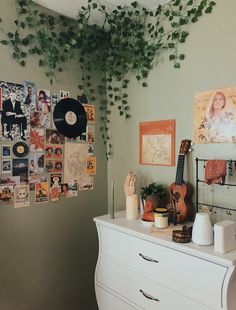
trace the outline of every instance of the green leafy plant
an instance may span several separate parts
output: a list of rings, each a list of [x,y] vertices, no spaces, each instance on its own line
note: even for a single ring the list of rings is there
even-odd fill
[[[191,23],[196,23],[204,13],[211,13],[216,2],[209,0],[170,0],[167,4],[159,5],[153,10],[142,7],[135,1],[129,6],[117,6],[114,10],[110,10],[97,0],[88,0],[88,5],[79,12],[77,21],[61,16],[46,14],[44,10],[36,5],[30,0],[16,0],[17,19],[15,21],[15,29],[7,32],[2,25],[1,29],[5,36],[0,42],[1,44],[11,46],[13,58],[22,66],[26,66],[26,60],[29,55],[38,55],[38,66],[47,68],[45,73],[52,83],[57,73],[63,70],[63,65],[72,59],[77,59],[82,73],[82,83],[78,86],[81,93],[86,95],[90,102],[98,102],[101,113],[101,125],[100,129],[104,142],[107,146],[107,157],[111,155],[110,117],[113,108],[116,107],[119,115],[127,119],[131,117],[128,101],[127,89],[130,83],[126,73],[134,72],[137,80],[143,87],[148,87],[147,78],[154,65],[155,61],[160,55],[162,51],[169,50],[169,59],[175,68],[180,68],[185,55],[179,51],[181,44],[185,42],[189,34],[187,26]],[[95,12],[103,16],[103,22],[101,26],[92,24],[91,19]],[[98,84],[94,77],[95,72],[99,73],[100,80]]]
[[[141,187],[140,194],[141,192],[141,197],[142,199],[146,199],[149,196],[155,194],[160,198],[160,201],[166,201],[168,197],[169,193],[168,187],[167,186],[163,184],[159,184],[155,182],[154,182],[144,187]]]

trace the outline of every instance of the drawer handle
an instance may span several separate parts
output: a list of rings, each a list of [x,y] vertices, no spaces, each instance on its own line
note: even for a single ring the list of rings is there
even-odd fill
[[[147,298],[148,299],[159,302],[159,299],[156,298],[148,294],[141,289],[139,290],[143,295],[143,296]]]
[[[160,262],[156,260],[144,255],[141,253],[139,253],[139,257],[140,256],[145,260],[149,261],[150,262],[158,263]]]

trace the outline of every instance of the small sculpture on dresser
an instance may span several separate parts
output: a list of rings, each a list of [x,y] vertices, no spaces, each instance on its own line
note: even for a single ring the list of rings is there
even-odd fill
[[[138,199],[136,193],[135,195],[136,187],[135,189],[137,178],[133,172],[129,172],[125,180],[124,185],[124,190],[126,198],[126,218],[130,220],[136,220],[138,217]]]

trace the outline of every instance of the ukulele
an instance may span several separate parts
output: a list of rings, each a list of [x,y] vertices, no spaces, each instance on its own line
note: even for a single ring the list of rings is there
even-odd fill
[[[186,184],[183,179],[184,166],[185,158],[186,153],[190,150],[191,140],[182,140],[181,142],[178,159],[178,160],[175,183],[170,184],[171,199],[172,204],[174,207],[173,214],[174,214],[173,218],[173,222],[181,223],[185,221],[190,219],[191,216],[193,211],[191,210],[192,208],[190,201],[190,197],[192,193],[191,187],[190,184]]]

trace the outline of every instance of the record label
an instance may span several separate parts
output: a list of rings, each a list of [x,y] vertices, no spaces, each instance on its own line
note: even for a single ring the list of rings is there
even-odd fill
[[[65,116],[65,118],[66,122],[70,125],[74,125],[76,123],[77,119],[77,117],[75,113],[71,111],[68,111]]]
[[[18,142],[13,145],[13,152],[16,157],[24,157],[28,155],[29,149],[28,145],[26,143],[22,142]]]
[[[66,98],[61,100],[56,104],[53,114],[53,119],[56,127],[59,132],[65,136],[71,138],[75,138],[82,134],[84,132],[86,132],[87,118],[87,116],[83,106],[82,106],[80,102],[74,99],[70,98]]]

